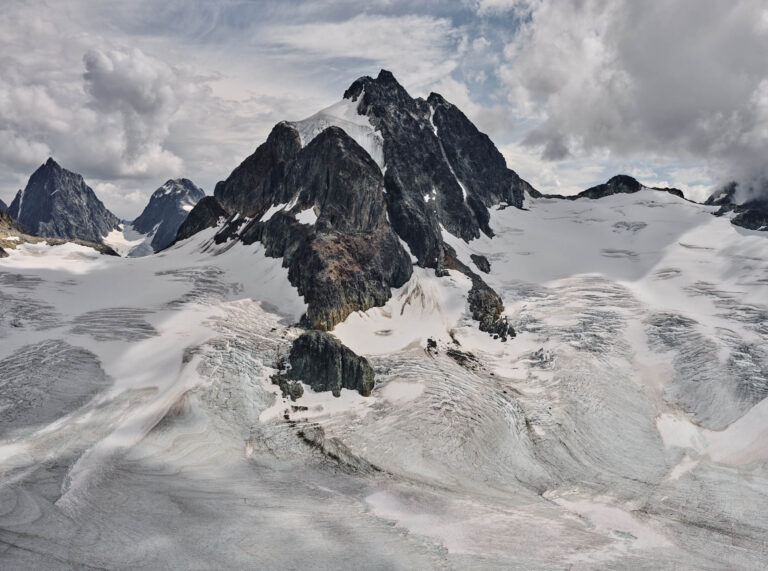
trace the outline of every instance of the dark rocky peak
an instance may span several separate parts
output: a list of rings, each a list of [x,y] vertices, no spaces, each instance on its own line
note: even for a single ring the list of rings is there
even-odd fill
[[[503,158],[488,137],[479,131],[463,113],[438,94],[431,94],[428,100],[411,97],[390,72],[382,70],[377,78],[365,77],[356,80],[345,93],[345,97],[358,102],[358,112],[368,117],[371,123],[382,136],[385,166],[385,184],[390,221],[398,234],[405,240],[421,265],[437,268],[445,254],[440,231],[441,224],[448,232],[467,240],[479,237],[481,231],[491,236],[489,206],[503,202],[518,207],[522,206],[523,190],[529,186],[506,166]]]
[[[276,198],[273,191],[284,181],[286,164],[293,160],[301,149],[301,143],[298,131],[285,121],[275,126],[265,142],[257,148],[255,152],[239,165],[226,180],[218,183],[215,188],[214,195],[221,206],[231,212],[238,212],[245,216],[251,216],[262,210],[265,204]]]
[[[616,194],[630,194],[640,191],[643,187],[636,179],[628,175],[618,174],[605,183],[592,187],[581,192],[577,195],[579,198],[584,197],[586,198],[597,199]]]
[[[287,170],[285,190],[282,194],[284,200],[290,200],[290,192],[298,192],[297,211],[313,207],[318,211],[317,231],[369,232],[386,225],[386,207],[383,196],[383,180],[380,170],[368,153],[341,129],[337,127],[329,127],[311,141],[300,153]]]
[[[277,124],[267,139],[214,190],[215,202],[194,209],[180,239],[193,229],[212,224],[216,207],[225,210],[231,217],[217,234],[216,241],[239,240],[247,244],[261,241],[268,256],[281,257],[292,282],[309,304],[304,324],[314,329],[331,329],[351,312],[385,304],[391,295],[391,289],[403,285],[411,276],[412,264],[398,237],[408,245],[421,266],[434,268],[439,276],[454,268],[472,277],[469,306],[483,329],[505,338],[514,333],[501,317],[503,306],[500,297],[456,257],[454,250],[442,242],[442,228],[469,241],[484,232],[490,235],[488,206],[500,202],[521,207],[523,191],[530,187],[508,168],[488,137],[477,130],[460,110],[434,93],[429,100],[411,97],[389,72],[383,71],[375,78],[365,77],[354,82],[344,96],[356,105],[353,110],[368,121],[349,121],[350,108],[336,105],[302,122]],[[384,169],[357,141],[362,141],[359,131],[350,135],[343,127],[362,129],[369,121],[383,144]]]
[[[225,183],[229,187],[238,187],[243,183],[230,179],[240,177],[254,181],[256,187],[263,191],[258,202],[251,203],[256,213],[251,221],[235,218],[219,234],[218,240],[237,238],[248,244],[258,241],[265,245],[267,255],[282,258],[289,271],[289,278],[306,300],[309,307],[304,322],[313,329],[331,329],[352,312],[384,304],[391,296],[391,288],[403,285],[410,277],[412,269],[410,259],[387,222],[382,172],[365,150],[341,129],[330,126],[298,152],[293,159],[283,164],[279,172],[261,171],[268,181],[260,181],[240,166]],[[248,164],[255,169],[259,165],[254,161]]]
[[[4,213],[5,212],[8,210],[8,207],[1,198],[0,201],[0,211],[1,209]]]
[[[736,182],[730,182],[714,192],[705,200],[704,204],[709,205],[715,205],[720,206],[724,205],[735,204],[735,196],[738,185]]]
[[[738,198],[739,183],[730,182],[712,194],[704,203],[708,205],[721,206],[715,215],[720,216],[732,212],[731,222],[735,225],[752,230],[768,231],[768,182],[764,188],[753,189],[745,201],[739,203]]]
[[[67,171],[50,158],[33,173],[25,189],[17,194],[9,208],[9,214],[27,228],[33,234],[39,236],[86,240],[99,243],[106,235],[119,227],[120,220],[107,209],[79,174]]]
[[[182,178],[170,180],[153,192],[147,205],[140,216],[132,222],[133,229],[143,234],[152,235],[151,244],[152,250],[156,252],[165,248],[175,240],[178,230],[198,201],[205,196],[205,192],[188,179]]]

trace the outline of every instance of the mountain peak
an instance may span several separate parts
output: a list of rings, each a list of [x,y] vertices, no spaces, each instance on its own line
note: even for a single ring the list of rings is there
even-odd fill
[[[8,213],[34,235],[50,238],[79,239],[100,243],[104,237],[113,230],[119,227],[119,219],[107,209],[79,174],[72,172],[62,167],[50,156],[31,176],[24,190],[19,191],[8,209]]]
[[[356,100],[364,90],[377,92],[378,96],[386,94],[397,97],[409,97],[405,88],[401,85],[390,71],[381,69],[379,73],[375,79],[369,76],[363,76],[354,81],[344,93],[344,99]]]
[[[133,230],[147,236],[146,242],[151,246],[151,250],[143,249],[129,254],[135,256],[160,251],[172,243],[175,238],[179,228],[198,201],[205,196],[205,192],[186,177],[168,180],[153,192],[147,205],[139,217],[134,220],[132,224]]]

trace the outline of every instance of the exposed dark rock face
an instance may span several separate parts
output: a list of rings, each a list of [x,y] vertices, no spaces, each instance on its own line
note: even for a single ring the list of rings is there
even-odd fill
[[[25,189],[17,194],[9,208],[9,215],[26,227],[33,235],[53,238],[80,239],[99,243],[111,231],[119,228],[119,219],[107,209],[79,174],[73,173],[60,166],[50,157],[47,162],[33,173]]]
[[[362,396],[369,396],[374,387],[374,371],[366,359],[355,354],[329,333],[317,331],[308,331],[295,340],[291,349],[289,359],[292,368],[285,375],[289,379],[300,380],[309,385],[316,391],[332,391],[335,396],[340,396],[342,388],[357,390]]]
[[[719,216],[731,212],[735,213],[731,220],[732,224],[752,230],[768,231],[768,187],[756,198],[750,199],[740,204],[735,203],[738,184],[731,182],[711,195],[704,204],[721,206],[715,215]]]
[[[385,183],[390,221],[397,234],[404,239],[423,267],[438,267],[442,248],[440,224],[453,234],[467,240],[478,237],[481,230],[490,236],[488,206],[501,201],[518,206],[522,206],[523,192],[529,185],[507,168],[503,159],[488,137],[477,130],[462,112],[435,93],[428,100],[412,98],[388,71],[382,70],[376,79],[366,76],[355,81],[343,96],[358,103],[358,113],[367,116],[383,137],[386,168]]]
[[[413,268],[410,259],[387,222],[381,171],[368,154],[340,128],[329,127],[298,152],[291,160],[281,163],[279,171],[266,173],[272,185],[259,201],[250,196],[248,207],[256,217],[240,229],[241,218],[231,223],[216,239],[223,240],[238,236],[246,245],[258,241],[264,244],[268,256],[284,258],[283,265],[289,269],[289,278],[309,304],[304,324],[315,329],[331,329],[352,312],[384,304],[391,295],[391,288],[402,286],[410,277]],[[294,128],[280,123],[253,156],[274,157],[285,145],[286,131]],[[237,179],[243,178],[262,189],[246,165],[262,165],[257,161],[246,160],[225,182],[217,185],[217,192],[223,188],[238,188],[246,184]],[[310,211],[313,224],[301,223],[296,217],[298,213]],[[276,205],[285,205],[283,209],[266,215]],[[275,143],[279,149],[273,153],[267,147]],[[244,203],[236,200],[229,205]]]
[[[175,240],[176,241],[184,240],[205,229],[218,226],[222,218],[228,217],[227,211],[223,209],[214,196],[205,196],[196,204],[179,228]]]
[[[5,211],[9,210],[8,209],[8,206],[0,199],[0,210]]]
[[[484,256],[475,254],[471,254],[471,258],[474,263],[479,270],[485,273],[490,273],[491,269],[490,261]]]
[[[285,179],[287,164],[295,158],[301,149],[299,133],[287,123],[283,122],[274,127],[266,142],[258,147],[255,152],[238,166],[226,180],[218,183],[215,188],[214,195],[222,207],[231,212],[238,212],[244,216],[251,216],[264,210],[270,205],[281,202],[285,197],[275,192],[286,192]]]
[[[169,180],[153,193],[147,205],[140,216],[133,221],[132,225],[135,230],[143,234],[153,234],[151,245],[153,251],[157,252],[167,247],[175,240],[178,230],[198,201],[205,196],[205,192],[188,179],[182,178],[181,179]]]

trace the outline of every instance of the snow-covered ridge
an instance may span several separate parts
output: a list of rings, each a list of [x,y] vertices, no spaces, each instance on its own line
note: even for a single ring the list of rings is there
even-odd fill
[[[302,148],[310,143],[316,136],[329,127],[334,126],[342,129],[366,151],[382,170],[384,169],[383,140],[381,134],[374,129],[367,116],[358,114],[358,101],[352,101],[348,99],[344,99],[303,120],[289,123],[299,132]]]

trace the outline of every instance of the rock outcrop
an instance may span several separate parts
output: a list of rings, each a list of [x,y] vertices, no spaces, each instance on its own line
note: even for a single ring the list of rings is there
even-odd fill
[[[760,193],[759,188],[756,197],[737,203],[737,197],[738,183],[731,182],[711,195],[704,203],[708,205],[721,206],[715,215],[720,216],[732,212],[731,223],[738,226],[752,230],[768,231],[768,186]]]
[[[299,144],[298,132],[286,122],[276,125],[267,141],[225,181],[216,186],[215,197],[227,209],[246,207],[250,220],[240,217],[231,221],[217,236],[217,242],[236,238],[247,244],[262,242],[268,256],[283,258],[283,265],[289,269],[289,279],[309,305],[304,321],[311,329],[330,330],[352,312],[384,304],[391,295],[391,289],[402,286],[411,276],[412,262],[388,223],[382,174],[378,166],[366,151],[341,129],[329,126],[302,149]],[[246,200],[234,199],[229,189],[250,187],[255,189]],[[252,169],[268,182],[264,182]]]
[[[614,176],[606,182],[589,188],[574,195],[542,194],[536,191],[530,192],[531,196],[536,197],[554,198],[572,200],[576,200],[582,198],[595,199],[599,199],[618,194],[632,194],[640,191],[644,189],[665,192],[681,198],[685,198],[683,192],[677,188],[659,187],[646,187],[634,178],[628,175],[620,174]]]
[[[216,227],[222,222],[222,219],[226,219],[229,215],[222,207],[214,196],[205,196],[195,205],[179,228],[174,242],[186,239],[205,229]]]
[[[167,247],[175,240],[180,227],[199,200],[205,196],[205,192],[188,179],[182,178],[169,180],[152,194],[148,203],[140,216],[133,221],[132,226],[135,231],[150,236],[151,240],[150,244],[153,251],[157,252]]]
[[[119,229],[120,220],[106,208],[80,175],[62,168],[50,157],[47,162],[35,171],[23,191],[19,191],[8,209],[8,213],[34,235],[51,238],[78,239],[94,242],[101,242],[105,236],[113,230]]]
[[[303,382],[311,387],[315,391],[331,391],[336,396],[340,396],[342,388],[358,391],[362,396],[369,396],[374,387],[374,372],[367,359],[356,355],[329,333],[318,331],[308,331],[295,340],[290,351],[289,361],[291,368],[283,377]]]

